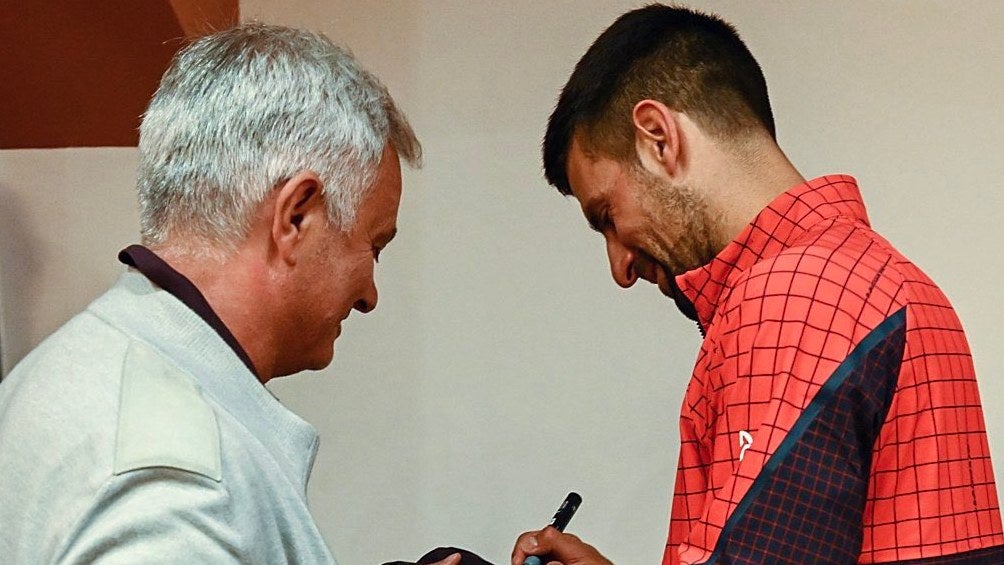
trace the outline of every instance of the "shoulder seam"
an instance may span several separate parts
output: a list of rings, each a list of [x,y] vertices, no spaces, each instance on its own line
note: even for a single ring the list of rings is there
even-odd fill
[[[168,467],[203,475],[218,482],[222,480],[222,459],[218,422],[215,412],[204,396],[196,380],[175,365],[160,352],[141,341],[131,340],[123,360],[120,395],[119,415],[113,473],[117,475],[139,469],[154,467]]]

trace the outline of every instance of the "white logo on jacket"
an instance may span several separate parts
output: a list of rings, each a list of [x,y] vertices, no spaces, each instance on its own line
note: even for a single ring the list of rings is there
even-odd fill
[[[740,450],[739,459],[740,463],[743,460],[746,450],[752,446],[753,442],[753,438],[749,432],[745,430],[739,430],[739,444]]]

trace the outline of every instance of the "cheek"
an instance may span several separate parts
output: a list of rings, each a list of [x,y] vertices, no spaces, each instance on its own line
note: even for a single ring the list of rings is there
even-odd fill
[[[650,218],[643,216],[635,216],[618,224],[616,234],[618,241],[629,248],[640,248],[644,249],[650,245],[653,239],[652,237],[655,227],[651,222]]]
[[[373,279],[373,263],[370,259],[354,261],[350,264],[343,264],[340,269],[333,274],[331,282],[328,286],[330,294],[326,300],[330,303],[335,302],[334,306],[342,315],[353,308],[357,301],[363,298],[369,290]]]

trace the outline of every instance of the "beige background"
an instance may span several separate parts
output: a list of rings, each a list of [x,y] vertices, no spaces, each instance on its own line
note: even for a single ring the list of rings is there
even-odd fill
[[[315,28],[352,47],[361,60],[381,76],[412,120],[428,154],[424,171],[406,173],[399,236],[378,268],[379,310],[348,322],[331,369],[283,379],[270,387],[284,402],[319,427],[323,441],[309,492],[317,519],[340,561],[347,565],[418,556],[433,545],[457,543],[503,564],[518,532],[543,525],[567,491],[576,488],[586,500],[570,527],[621,563],[656,563],[662,553],[678,446],[676,415],[700,340],[695,329],[652,287],[620,291],[609,278],[601,238],[588,231],[574,204],[544,185],[537,150],[547,115],[573,65],[599,32],[619,14],[641,2],[589,1],[405,1],[243,0],[243,16]],[[998,100],[1004,88],[1004,2],[946,2],[751,2],[735,0],[692,4],[719,12],[737,26],[766,72],[782,145],[806,177],[845,171],[858,177],[875,226],[927,271],[953,300],[971,336],[1000,484],[1004,477],[1004,353],[999,346],[1001,302],[1004,123]],[[113,281],[120,269],[113,255],[136,237],[133,149],[0,151],[0,330],[6,368]]]

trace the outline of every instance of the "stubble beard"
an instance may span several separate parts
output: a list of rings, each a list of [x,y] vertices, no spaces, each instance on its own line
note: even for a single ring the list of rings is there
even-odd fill
[[[673,277],[703,266],[710,262],[718,252],[713,242],[714,219],[707,199],[690,185],[665,182],[642,171],[641,180],[644,186],[640,203],[651,221],[652,231],[645,236],[645,251],[659,265],[672,288],[676,286],[672,281]]]

